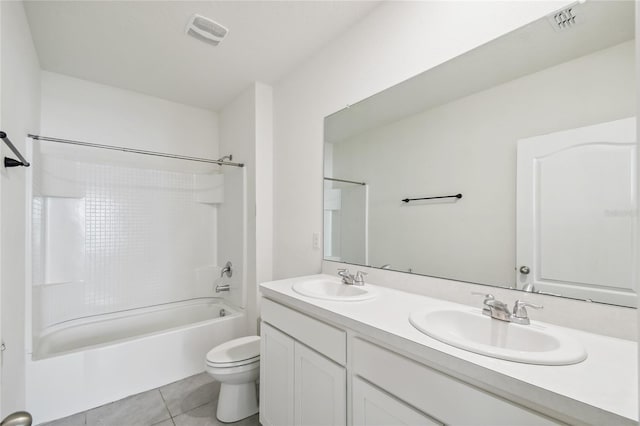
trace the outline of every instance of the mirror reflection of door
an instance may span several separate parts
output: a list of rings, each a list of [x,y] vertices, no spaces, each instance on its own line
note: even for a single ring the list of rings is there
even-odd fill
[[[635,305],[634,280],[634,261],[638,251],[634,244],[635,220],[637,205],[635,181],[637,177],[635,119],[630,118],[524,139],[518,141],[517,186],[517,266],[520,288],[532,284],[536,291],[555,293],[578,298],[591,298],[612,304]]]

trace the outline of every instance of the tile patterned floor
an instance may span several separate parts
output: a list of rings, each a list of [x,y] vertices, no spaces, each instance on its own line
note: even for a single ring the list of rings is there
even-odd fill
[[[212,379],[207,373],[202,373],[171,384],[139,394],[99,407],[42,425],[43,426],[200,426],[218,426],[222,425],[247,426],[259,426],[258,414],[235,423],[222,423],[216,419],[217,398],[220,388],[220,384]]]

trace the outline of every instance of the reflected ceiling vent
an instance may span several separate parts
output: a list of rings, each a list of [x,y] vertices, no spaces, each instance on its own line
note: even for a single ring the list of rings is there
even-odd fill
[[[190,19],[186,27],[185,33],[197,39],[217,47],[224,38],[228,32],[227,28],[210,19],[195,13]]]
[[[583,3],[584,1],[578,2],[551,15],[548,15],[548,19],[555,31],[559,32],[568,30],[581,22],[581,18],[578,16],[577,12],[579,4]]]

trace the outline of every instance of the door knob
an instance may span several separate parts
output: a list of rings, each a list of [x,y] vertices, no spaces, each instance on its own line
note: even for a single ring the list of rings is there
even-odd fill
[[[521,266],[519,270],[520,272],[521,273],[526,275],[530,273],[530,268],[527,266]]]

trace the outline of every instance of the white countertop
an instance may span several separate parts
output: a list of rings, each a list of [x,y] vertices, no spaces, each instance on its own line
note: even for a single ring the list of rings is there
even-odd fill
[[[436,340],[420,332],[409,323],[408,317],[411,312],[429,307],[467,306],[370,284],[378,294],[374,299],[358,302],[329,301],[302,296],[291,289],[292,285],[300,280],[323,278],[336,279],[328,275],[314,275],[264,283],[260,287],[264,297],[286,304],[303,312],[343,326],[405,352],[470,383],[540,411],[550,410],[549,415],[562,415],[588,424],[635,424],[638,419],[638,403],[637,346],[635,342],[552,325],[550,326],[579,340],[589,353],[587,359],[579,364],[561,366],[542,366],[501,360],[459,349]],[[549,325],[532,320],[532,324]]]

